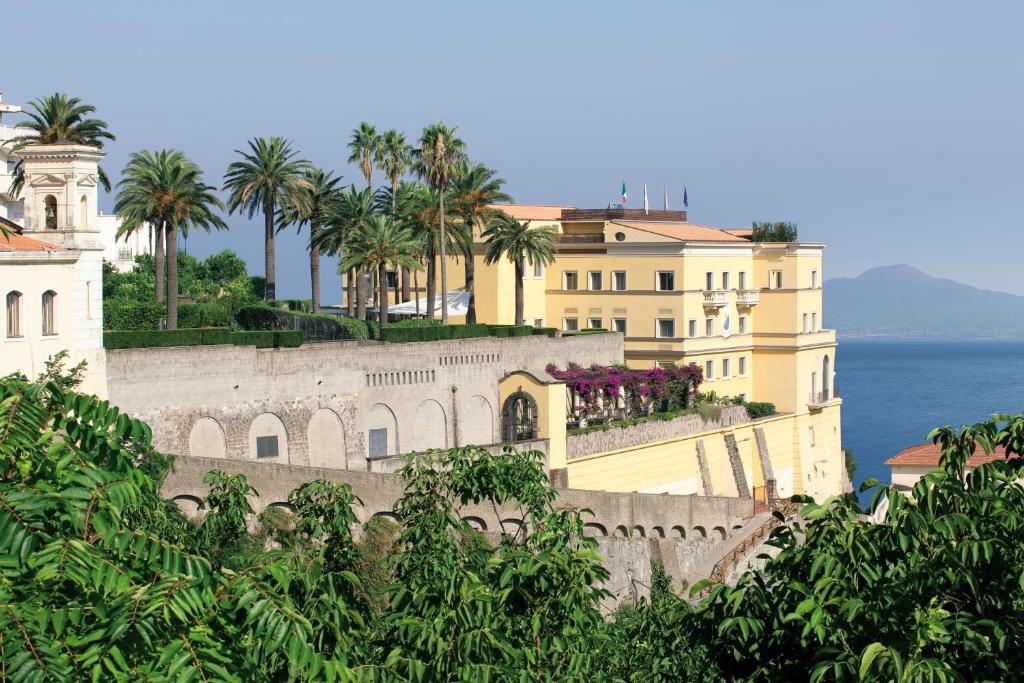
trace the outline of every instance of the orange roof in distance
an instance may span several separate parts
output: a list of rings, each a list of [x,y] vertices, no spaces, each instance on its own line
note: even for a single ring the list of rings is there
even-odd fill
[[[928,466],[937,469],[940,465],[941,445],[934,443],[926,443],[905,448],[894,456],[885,461],[885,464],[899,466]],[[997,460],[1004,460],[1008,458],[1005,448],[997,447],[987,455],[981,446],[977,445],[974,452],[968,460],[966,466],[972,468]]]
[[[57,246],[13,232],[6,236],[0,233],[0,252],[28,252],[51,251],[62,251],[63,249]]]
[[[491,204],[490,208],[497,209],[520,221],[533,220],[549,220],[553,221],[560,220],[563,209],[572,209],[576,207],[565,205],[518,204]]]
[[[699,225],[685,222],[625,221],[615,221],[616,224],[681,241],[747,242],[747,240],[734,234],[727,230],[710,226]]]

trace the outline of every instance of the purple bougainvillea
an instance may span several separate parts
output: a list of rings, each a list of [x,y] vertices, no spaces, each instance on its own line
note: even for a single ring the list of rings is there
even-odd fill
[[[585,368],[572,364],[563,370],[550,363],[546,369],[549,375],[566,383],[569,400],[569,421],[581,424],[591,421],[606,421],[632,418],[690,407],[703,377],[702,369],[695,364],[679,367],[634,370],[619,366],[593,366]]]

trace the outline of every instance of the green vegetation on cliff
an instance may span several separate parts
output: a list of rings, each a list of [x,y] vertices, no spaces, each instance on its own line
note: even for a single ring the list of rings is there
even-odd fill
[[[243,476],[210,472],[202,522],[188,521],[158,490],[172,458],[153,452],[149,426],[92,397],[73,393],[73,380],[55,370],[35,384],[13,376],[0,381],[0,676],[12,680],[280,681],[284,680],[451,681],[901,680],[1007,680],[1024,668],[1021,644],[1024,627],[1021,458],[997,461],[964,475],[964,461],[976,443],[1024,451],[1024,417],[1004,418],[957,432],[947,428],[934,433],[946,450],[945,467],[922,480],[909,499],[889,490],[889,515],[879,525],[860,521],[854,501],[844,498],[804,507],[805,528],[779,527],[773,537],[782,552],[761,572],[732,587],[716,586],[696,608],[672,593],[663,574],[655,570],[651,598],[606,617],[599,610],[607,575],[593,541],[583,536],[584,511],[557,509],[538,453],[510,451],[498,457],[470,446],[409,463],[401,472],[407,487],[395,510],[404,523],[369,522],[358,535],[349,487],[318,480],[301,486],[288,498],[296,513],[268,509],[253,528],[246,496],[254,492]],[[460,519],[459,507],[470,502],[521,507],[525,525],[492,547]]]

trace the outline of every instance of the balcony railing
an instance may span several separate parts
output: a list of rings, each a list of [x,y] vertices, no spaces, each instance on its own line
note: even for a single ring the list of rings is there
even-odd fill
[[[839,397],[834,387],[823,391],[812,392],[809,398],[808,405],[813,408],[822,406]]]
[[[737,293],[737,305],[750,306],[757,305],[760,300],[760,290],[739,290]]]
[[[605,242],[603,233],[599,234],[562,234],[558,235],[557,240],[560,243],[601,243]]]
[[[711,306],[720,307],[724,306],[728,303],[727,292],[723,290],[710,290],[703,293],[703,302],[705,306]]]
[[[126,261],[130,261],[134,259],[133,253],[131,248],[119,248],[117,254],[118,260]]]

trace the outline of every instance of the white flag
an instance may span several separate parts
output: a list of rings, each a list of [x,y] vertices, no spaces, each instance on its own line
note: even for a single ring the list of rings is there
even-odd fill
[[[644,212],[647,213],[649,212],[649,208],[648,195],[646,181],[644,181]]]

